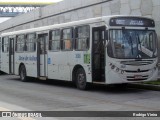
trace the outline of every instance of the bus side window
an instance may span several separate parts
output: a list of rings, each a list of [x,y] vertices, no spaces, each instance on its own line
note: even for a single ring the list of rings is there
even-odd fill
[[[17,35],[16,40],[16,50],[17,52],[21,52],[25,51],[26,47],[25,49],[25,35]]]
[[[49,50],[56,51],[60,50],[60,30],[59,29],[57,30],[50,31],[49,45]]]
[[[36,34],[34,33],[29,33],[31,34],[27,34],[26,39],[27,37],[26,42],[26,51],[33,52],[36,50]]]
[[[2,40],[2,51],[3,53],[7,53],[9,50],[9,37],[3,37]]]
[[[75,38],[76,36],[75,43],[75,49],[78,50],[85,50],[89,49],[89,41],[90,31],[90,27],[86,25],[84,26],[82,26],[76,27],[76,31]]]
[[[62,45],[61,44],[62,50],[72,50],[73,34],[73,29],[71,28],[66,28],[68,29],[63,29],[62,32],[62,37],[61,41]]]

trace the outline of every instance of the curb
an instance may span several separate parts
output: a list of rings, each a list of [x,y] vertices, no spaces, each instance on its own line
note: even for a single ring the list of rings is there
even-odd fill
[[[160,91],[160,85],[152,85],[148,84],[136,83],[132,83],[127,85],[132,88],[134,88],[143,89],[156,91]]]

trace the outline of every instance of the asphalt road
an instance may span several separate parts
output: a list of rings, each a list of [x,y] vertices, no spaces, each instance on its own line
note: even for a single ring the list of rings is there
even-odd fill
[[[28,82],[21,82],[18,76],[10,75],[0,75],[0,111],[160,111],[160,91],[151,91],[147,90],[135,89],[128,88],[124,90],[120,89],[112,88],[105,86],[99,86],[95,85],[91,86],[89,90],[83,91],[76,89],[75,86],[70,83],[66,82],[50,82],[35,80]],[[115,120],[115,118],[100,118],[86,118],[89,120],[94,120],[92,119],[101,120]],[[49,119],[59,119],[65,120],[76,119],[74,118],[46,118]],[[146,118],[147,120],[156,119],[158,120],[160,118]],[[121,118],[123,120],[128,120],[128,118]],[[85,118],[75,118],[80,120]],[[130,119],[136,120],[134,118],[129,118]],[[137,119],[144,119],[142,118],[135,118]],[[41,119],[39,118],[33,118],[36,119]],[[17,119],[22,119],[21,117]],[[34,120],[32,118],[29,120]],[[28,120],[30,119],[26,119],[24,120]]]

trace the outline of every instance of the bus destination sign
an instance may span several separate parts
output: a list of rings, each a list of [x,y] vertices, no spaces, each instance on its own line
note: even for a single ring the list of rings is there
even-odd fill
[[[110,21],[110,26],[130,26],[145,27],[155,27],[155,24],[153,20],[145,18],[130,17],[118,17],[116,18],[112,18]]]

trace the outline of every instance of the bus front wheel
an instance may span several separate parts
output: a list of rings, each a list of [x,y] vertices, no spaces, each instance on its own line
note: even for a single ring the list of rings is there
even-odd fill
[[[20,78],[22,82],[26,82],[27,80],[27,76],[26,69],[24,65],[21,65],[20,70]]]
[[[86,76],[85,72],[83,68],[79,68],[76,73],[76,84],[77,88],[81,90],[85,90],[87,87]]]

